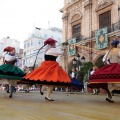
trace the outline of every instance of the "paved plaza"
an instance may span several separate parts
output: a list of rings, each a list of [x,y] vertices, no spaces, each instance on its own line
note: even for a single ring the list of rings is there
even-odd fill
[[[98,95],[92,95],[89,93],[78,93],[70,94],[67,96],[65,92],[54,92],[53,90],[52,97],[55,101],[54,102],[45,100],[45,95],[43,95],[43,96],[39,94],[39,91],[32,91],[29,93],[21,92],[23,91],[14,93],[13,98],[8,98],[9,94],[4,91],[0,91],[0,120],[120,120],[120,95],[115,95],[114,98],[115,103],[109,103],[105,101],[106,94]]]

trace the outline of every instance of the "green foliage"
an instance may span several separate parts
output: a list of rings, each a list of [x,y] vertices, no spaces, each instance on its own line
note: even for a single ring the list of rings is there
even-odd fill
[[[88,82],[89,76],[87,73],[84,77],[83,81],[85,82],[83,83]]]
[[[84,77],[87,73],[88,75],[88,71],[92,71],[93,67],[94,66],[92,62],[86,62],[84,63],[83,64],[81,70],[82,72],[83,70]]]
[[[68,44],[68,42],[63,42],[62,44],[63,46],[67,46]]]
[[[77,79],[83,83],[83,81],[87,82],[89,77],[89,72],[92,71],[93,67],[93,63],[91,62],[87,62],[83,63],[83,64],[81,68],[79,72],[78,70]]]
[[[68,74],[69,76],[72,72],[72,69],[70,68],[68,68]]]
[[[84,75],[82,71],[78,71],[77,74],[76,79],[77,77],[77,80],[81,81],[83,84],[83,81]]]
[[[96,61],[95,65],[99,68],[100,68],[105,65],[104,64],[102,61],[103,56],[102,56]]]

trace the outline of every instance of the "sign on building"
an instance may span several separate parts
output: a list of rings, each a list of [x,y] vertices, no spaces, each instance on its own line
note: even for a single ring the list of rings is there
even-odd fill
[[[107,31],[107,27],[100,29],[96,31],[96,45],[97,49],[103,49],[107,47],[108,47],[108,42]]]
[[[75,44],[76,42],[76,38],[71,38],[73,39],[69,39],[68,42],[68,55],[71,56],[76,54],[76,48]]]

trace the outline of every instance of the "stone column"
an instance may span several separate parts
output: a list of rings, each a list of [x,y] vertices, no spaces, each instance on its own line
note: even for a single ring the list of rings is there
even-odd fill
[[[67,42],[68,38],[68,15],[67,11],[64,11],[64,13],[62,17],[63,21],[63,42]],[[63,46],[64,52],[64,54],[62,58],[62,66],[65,71],[68,72],[68,53],[67,46]]]
[[[85,15],[85,19],[86,31],[88,33],[85,33],[89,36],[87,36],[89,39],[89,43],[88,41],[89,47],[90,48],[92,48],[92,40],[91,36],[92,32],[92,0],[86,0],[85,4],[84,2]],[[92,53],[90,49],[89,52],[89,61],[92,61]]]

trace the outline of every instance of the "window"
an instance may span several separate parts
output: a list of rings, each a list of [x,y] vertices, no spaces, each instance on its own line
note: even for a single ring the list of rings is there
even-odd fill
[[[81,24],[76,24],[78,25],[74,25],[72,28],[72,37],[75,38],[76,38],[76,42],[79,42],[81,39]]]
[[[108,11],[99,15],[99,28],[102,28],[107,27],[111,25],[111,11]]]
[[[26,52],[24,52],[24,56],[26,56]]]
[[[44,38],[47,39],[47,34],[46,35],[45,33]]]
[[[31,41],[31,47],[33,45],[33,41]]]
[[[51,38],[54,38],[52,35]]]
[[[61,41],[61,38],[58,38],[58,41]]]
[[[24,42],[24,48],[26,48],[26,44]]]
[[[27,48],[30,47],[30,43],[28,41],[27,46]]]

